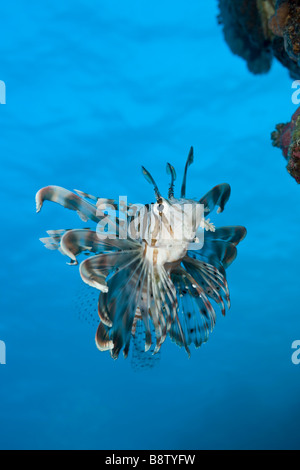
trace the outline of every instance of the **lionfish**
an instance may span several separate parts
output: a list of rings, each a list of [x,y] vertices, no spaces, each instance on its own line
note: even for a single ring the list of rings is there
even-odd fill
[[[77,213],[83,221],[91,221],[97,224],[96,231],[89,228],[47,231],[49,237],[40,239],[48,249],[57,250],[70,259],[69,264],[77,265],[79,255],[88,255],[79,265],[80,276],[85,283],[99,291],[98,310],[100,321],[96,335],[96,345],[100,351],[110,351],[112,358],[117,359],[122,349],[124,357],[128,356],[131,339],[135,337],[137,331],[144,329],[144,351],[148,352],[152,346],[154,355],[159,351],[167,336],[190,354],[189,345],[194,344],[197,348],[208,340],[209,333],[215,327],[216,315],[212,302],[218,304],[223,314],[230,305],[230,297],[225,271],[237,255],[237,245],[246,236],[246,229],[241,226],[229,226],[217,228],[206,218],[217,206],[221,213],[230,196],[231,189],[228,183],[217,185],[199,200],[185,198],[187,171],[194,159],[192,146],[185,167],[180,198],[174,198],[174,188],[176,173],[174,167],[168,163],[167,170],[171,180],[167,198],[162,196],[151,174],[142,166],[142,170],[146,179],[154,188],[156,202],[148,204],[138,211],[134,205],[118,204],[115,200],[101,198],[76,190],[72,192],[57,186],[46,186],[36,193],[36,211],[40,211],[45,200],[54,202]],[[118,216],[113,217],[105,207],[113,208]],[[106,220],[107,232],[97,229]],[[123,229],[126,222],[136,230]],[[128,210],[126,217],[122,219],[124,209]],[[205,235],[203,244],[198,241]]]

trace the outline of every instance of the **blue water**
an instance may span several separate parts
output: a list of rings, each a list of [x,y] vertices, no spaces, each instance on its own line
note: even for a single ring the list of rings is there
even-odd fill
[[[272,148],[269,136],[276,123],[288,121],[295,108],[291,101],[291,81],[286,70],[276,63],[268,76],[256,77],[248,73],[244,62],[230,53],[216,21],[216,2],[156,0],[150,2],[131,0],[125,2],[58,0],[25,3],[18,0],[2,4],[0,38],[0,79],[6,82],[8,104],[0,106],[0,128],[2,249],[0,335],[7,348],[7,364],[0,366],[0,448],[161,449],[300,448],[300,367],[291,363],[291,343],[300,338],[299,279],[300,243],[299,188],[285,170],[285,162],[279,150]],[[208,343],[188,356],[169,340],[164,344],[159,364],[152,369],[137,373],[122,357],[117,362],[95,348],[94,327],[79,320],[73,301],[80,283],[78,270],[66,265],[60,254],[45,250],[38,239],[49,229],[82,226],[76,215],[53,204],[45,204],[41,214],[35,215],[35,192],[42,186],[54,184],[71,189],[76,188],[105,197],[124,195],[132,202],[151,202],[154,194],[141,175],[141,163],[154,174],[160,188],[167,190],[166,162],[171,161],[180,176],[191,144],[195,150],[195,162],[189,174],[188,196],[199,197],[216,184],[227,181],[232,187],[232,197],[224,213],[213,218],[217,225],[238,224],[247,226],[248,235],[239,248],[238,258],[227,271],[233,306],[225,319],[219,314],[216,327]]]

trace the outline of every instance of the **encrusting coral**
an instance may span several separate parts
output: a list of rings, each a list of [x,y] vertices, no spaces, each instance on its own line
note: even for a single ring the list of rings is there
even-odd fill
[[[276,129],[272,134],[273,145],[276,147],[281,148],[284,156],[288,162],[287,167],[288,171],[298,184],[300,184],[300,107],[292,117],[291,122],[284,124],[277,124]]]
[[[219,0],[219,23],[223,25],[225,39],[233,53],[245,59],[250,71],[255,74],[267,73],[271,68],[274,57],[288,69],[292,78],[300,79],[300,0]],[[290,123],[277,125],[276,130],[272,134],[273,145],[282,149],[284,155],[287,161],[287,170],[297,182],[300,183],[300,107],[294,114]]]
[[[274,15],[269,22],[269,26],[273,34],[284,39],[284,44],[285,50],[289,57],[299,65],[300,57],[300,4],[296,1],[281,1],[277,3],[277,7]]]
[[[219,0],[219,6],[220,10],[219,21],[223,26],[225,39],[233,53],[238,55],[246,60],[249,70],[255,74],[267,73],[271,68],[273,57],[275,57],[289,70],[292,78],[300,78],[300,0]]]

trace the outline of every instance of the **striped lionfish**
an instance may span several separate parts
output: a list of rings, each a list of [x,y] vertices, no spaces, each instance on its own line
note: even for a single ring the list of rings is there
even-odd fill
[[[45,200],[52,201],[77,213],[83,221],[91,221],[97,224],[96,231],[89,228],[47,231],[49,237],[40,239],[48,249],[58,250],[71,259],[69,264],[77,265],[79,255],[89,255],[78,265],[82,280],[99,291],[98,312],[100,320],[96,335],[96,345],[100,351],[109,350],[113,359],[117,359],[121,350],[127,358],[131,339],[143,325],[146,353],[153,344],[155,355],[168,336],[190,354],[189,346],[193,343],[197,348],[206,341],[216,322],[216,316],[212,301],[219,305],[224,316],[226,303],[230,309],[230,299],[225,270],[237,256],[237,245],[246,236],[246,229],[240,225],[215,228],[207,217],[217,206],[221,213],[230,196],[231,189],[228,184],[217,185],[199,200],[185,199],[187,170],[193,161],[193,147],[186,162],[180,198],[174,197],[175,168],[167,163],[167,171],[171,179],[167,199],[162,196],[151,174],[142,166],[144,177],[153,185],[156,202],[144,206],[143,215],[131,205],[127,205],[128,214],[125,221],[120,215],[124,207],[110,199],[99,198],[77,190],[72,192],[57,186],[50,186],[40,189],[36,195],[36,211],[40,211]],[[139,226],[133,235],[128,229],[124,237],[124,222]],[[97,229],[105,218],[110,236]],[[102,209],[107,206],[113,207],[118,215],[114,218]],[[205,233],[204,244],[199,243],[199,238]],[[162,236],[163,229],[169,236]]]

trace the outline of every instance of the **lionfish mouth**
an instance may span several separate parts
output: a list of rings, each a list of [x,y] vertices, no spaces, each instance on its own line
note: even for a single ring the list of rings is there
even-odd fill
[[[168,163],[167,172],[171,178],[167,199],[163,198],[151,174],[142,166],[142,172],[148,182],[153,186],[156,198],[156,204],[147,205],[149,218],[145,228],[150,237],[121,237],[124,221],[118,217],[110,218],[101,208],[106,204],[113,207],[120,212],[121,208],[118,202],[98,197],[76,190],[72,192],[57,186],[48,186],[40,189],[36,195],[36,209],[38,213],[46,200],[54,202],[77,213],[81,220],[96,223],[96,230],[85,228],[48,231],[48,237],[41,239],[46,248],[59,251],[69,258],[69,265],[79,265],[80,276],[85,283],[99,291],[98,309],[99,323],[96,335],[96,344],[100,351],[110,351],[111,356],[116,359],[122,349],[124,357],[128,356],[131,339],[135,336],[138,324],[143,326],[146,352],[154,345],[154,355],[158,352],[167,336],[190,354],[189,345],[194,344],[197,348],[208,340],[209,332],[213,330],[216,320],[214,304],[219,306],[223,315],[230,306],[230,299],[226,275],[226,270],[236,257],[238,243],[246,236],[246,229],[241,226],[231,226],[215,228],[206,217],[217,207],[222,212],[230,196],[230,187],[227,183],[216,186],[194,204],[204,208],[204,217],[199,227],[205,231],[204,244],[198,249],[180,240],[175,244],[171,242],[158,247],[158,222],[168,228],[174,228],[166,215],[169,209],[179,202],[181,208],[191,200],[185,199],[187,171],[194,158],[192,147],[185,166],[180,199],[175,199],[174,190],[176,175],[174,167]],[[99,236],[98,226],[102,223],[104,218],[109,230],[114,231],[114,237]],[[136,222],[135,216],[130,215],[127,222]],[[86,259],[77,261],[84,254]]]

